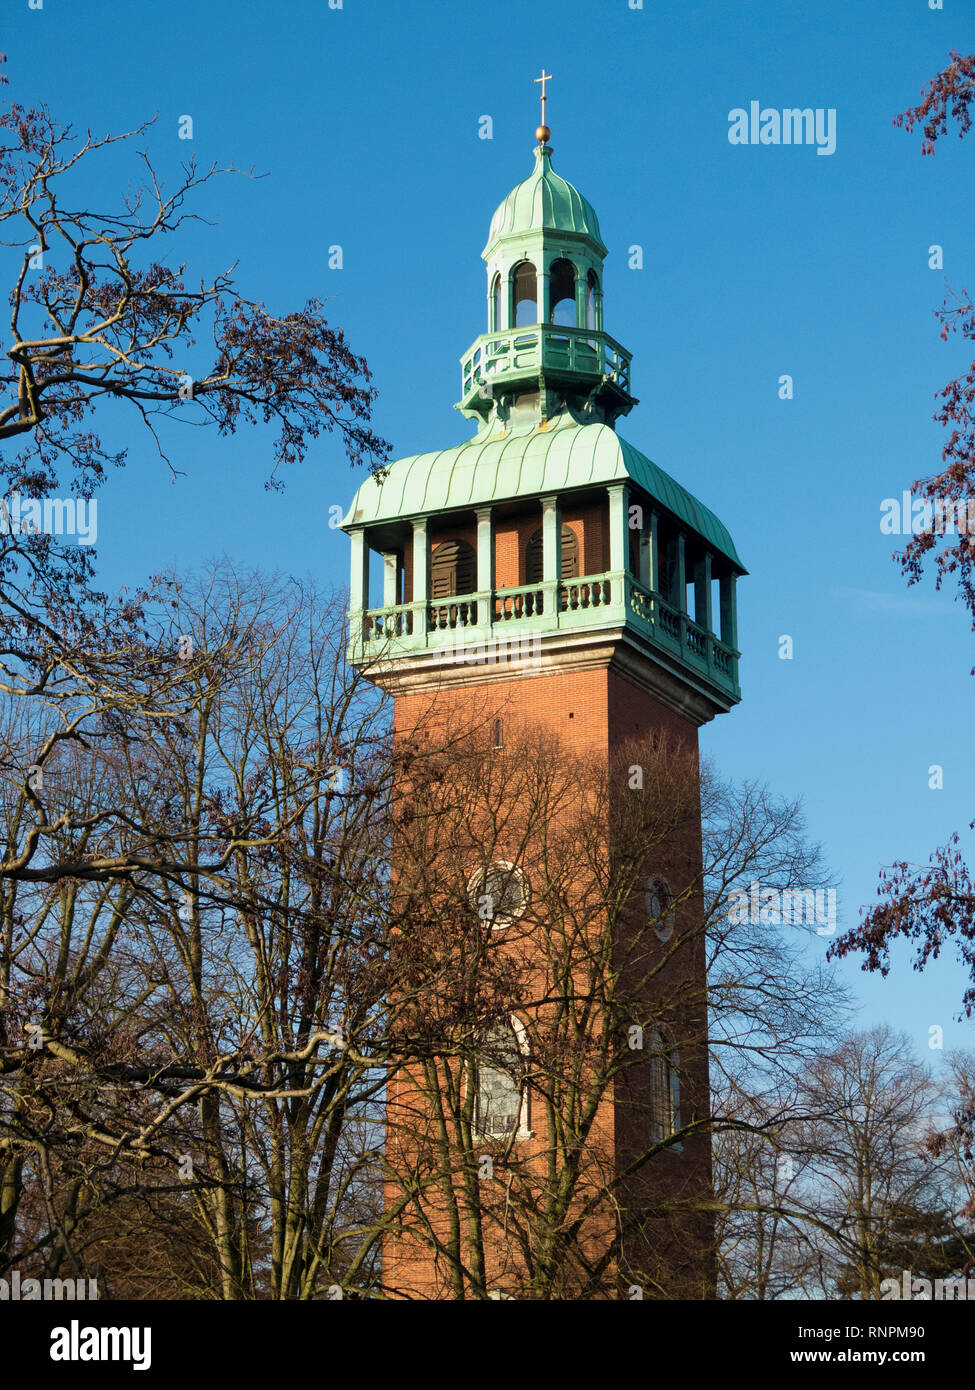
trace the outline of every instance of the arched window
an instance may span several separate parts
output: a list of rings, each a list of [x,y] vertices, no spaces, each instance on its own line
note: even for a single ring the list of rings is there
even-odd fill
[[[651,1142],[663,1142],[675,1133],[680,1127],[679,1057],[677,1052],[658,1029],[650,1031],[648,1044],[650,1076],[649,1081],[649,1126]]]
[[[561,528],[561,580],[579,576],[579,552],[578,541],[574,531],[564,523]],[[526,584],[540,584],[543,579],[543,531],[541,527],[528,539],[525,558]]]
[[[665,879],[659,876],[654,876],[647,881],[645,892],[646,923],[652,928],[659,939],[664,943],[671,938],[674,930],[673,911],[673,895]]]
[[[482,921],[490,921],[494,930],[509,926],[524,914],[530,902],[530,889],[527,877],[522,870],[510,862],[499,860],[476,870],[469,878],[467,888],[468,900]]]
[[[501,288],[502,282],[500,273],[496,273],[492,283],[489,316],[489,331],[498,331],[502,328],[501,317]]]
[[[586,305],[586,327],[594,330],[597,326],[597,297],[599,290],[599,282],[596,273],[590,269],[587,276]]]
[[[522,261],[514,268],[512,275],[514,326],[518,327],[536,324],[538,320],[537,289],[537,278],[535,266],[530,261]]]
[[[563,258],[555,261],[551,264],[549,278],[550,308],[549,319],[552,324],[573,327],[577,325],[577,316],[575,300],[575,268],[571,262]]]
[[[445,541],[433,548],[431,563],[431,598],[436,600],[474,592],[476,587],[476,555],[472,546],[464,541]]]
[[[528,1047],[524,1026],[517,1017],[512,1016],[509,1025],[492,1029],[483,1038],[475,1071],[475,1127],[480,1136],[492,1138],[529,1137],[527,1097],[525,1091],[525,1069]]]

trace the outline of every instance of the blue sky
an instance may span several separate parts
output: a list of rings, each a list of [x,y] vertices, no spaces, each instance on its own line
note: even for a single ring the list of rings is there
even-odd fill
[[[605,327],[631,351],[638,406],[619,431],[704,500],[727,524],[751,573],[740,585],[741,707],[703,730],[703,746],[729,775],[758,777],[806,802],[810,828],[841,880],[841,926],[875,897],[878,868],[896,857],[921,861],[956,828],[972,853],[974,638],[962,607],[930,586],[907,591],[880,528],[880,503],[938,467],[942,438],[932,419],[935,391],[968,364],[961,341],[941,342],[933,314],[946,287],[971,285],[975,254],[971,191],[975,141],[943,140],[934,159],[890,123],[956,48],[973,51],[975,10],[961,0],[930,11],[927,0],[696,3],[554,0],[475,7],[444,0],[283,4],[283,0],[212,0],[192,9],[147,2],[8,0],[0,41],[15,94],[95,132],[125,129],[158,112],[158,121],[141,142],[168,179],[187,155],[256,170],[265,178],[225,178],[204,190],[197,205],[210,222],[191,226],[169,254],[205,276],[235,262],[242,291],[282,312],[317,294],[371,366],[380,394],[375,423],[400,455],[460,442],[471,429],[451,407],[460,394],[458,358],[483,327],[485,282],[480,254],[494,207],[531,170],[539,71],[548,68],[554,166],[595,204],[606,244]],[[136,435],[127,470],[114,476],[99,502],[99,566],[105,585],[135,584],[150,572],[226,554],[240,562],[347,583],[348,540],[326,525],[330,506],[347,503],[356,484],[337,440],[320,441],[280,495],[265,492],[270,440],[258,432],[230,440],[176,426],[167,439],[182,477],[176,481]],[[864,1023],[889,1018],[926,1053],[929,1026],[943,1026],[946,1046],[973,1046],[973,1025],[955,1023],[964,979],[949,957],[919,977],[902,957],[888,981],[845,968]],[[837,148],[730,145],[728,113],[755,100],[765,107],[835,108]],[[137,173],[133,156],[104,158],[95,191],[107,206]],[[944,273],[928,269],[929,245],[944,246]],[[928,767],[944,766],[944,790],[928,790]],[[780,375],[794,377],[794,400],[778,399]],[[193,143],[177,139],[178,121],[193,116]],[[794,660],[778,659],[780,635],[794,638]],[[343,247],[343,269],[328,269],[328,246]],[[643,247],[643,270],[628,269],[628,247]],[[493,140],[478,138],[481,116],[493,118]]]

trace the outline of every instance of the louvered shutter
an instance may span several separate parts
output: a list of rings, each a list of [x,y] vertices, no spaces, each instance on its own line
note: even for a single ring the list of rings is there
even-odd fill
[[[577,538],[574,531],[567,525],[561,527],[561,580],[579,577],[579,554]],[[526,548],[526,584],[540,584],[543,579],[543,532],[539,528],[529,539]]]

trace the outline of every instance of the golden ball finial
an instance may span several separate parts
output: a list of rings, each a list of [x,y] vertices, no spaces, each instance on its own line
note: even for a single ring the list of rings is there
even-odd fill
[[[545,125],[540,125],[536,130],[536,137],[540,144],[547,144],[551,136],[551,131],[549,127]]]

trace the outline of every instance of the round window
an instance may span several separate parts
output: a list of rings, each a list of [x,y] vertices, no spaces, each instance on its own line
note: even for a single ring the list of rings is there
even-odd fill
[[[495,861],[486,867],[475,870],[468,881],[468,893],[469,901],[481,920],[491,922],[493,927],[500,928],[508,926],[523,915],[529,903],[529,886],[527,877],[521,869],[507,861]]]

